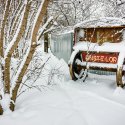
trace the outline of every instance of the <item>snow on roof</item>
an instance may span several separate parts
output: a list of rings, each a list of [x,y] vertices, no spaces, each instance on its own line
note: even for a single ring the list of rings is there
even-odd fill
[[[120,18],[108,17],[102,17],[104,18],[95,19],[87,20],[81,23],[77,24],[76,24],[74,28],[81,28],[79,27],[84,28],[93,28],[102,27],[106,27],[121,26],[125,26],[125,20]]]
[[[68,27],[58,28],[53,29],[52,34],[60,35],[64,34],[73,33],[74,32],[73,27],[69,26]]]

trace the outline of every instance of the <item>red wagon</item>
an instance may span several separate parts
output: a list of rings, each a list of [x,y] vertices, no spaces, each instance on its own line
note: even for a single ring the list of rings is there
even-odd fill
[[[125,84],[125,20],[117,18],[100,18],[102,19],[90,20],[86,21],[82,23],[76,25],[74,29],[74,45],[72,54],[70,59],[69,62],[70,73],[73,80],[76,80],[81,78],[85,79],[87,75],[86,73],[88,69],[97,70],[101,70],[115,72],[116,74],[116,80],[117,86],[123,87]]]

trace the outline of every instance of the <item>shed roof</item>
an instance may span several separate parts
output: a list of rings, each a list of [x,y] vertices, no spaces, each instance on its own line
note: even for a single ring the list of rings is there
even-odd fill
[[[60,35],[64,34],[73,33],[74,32],[73,27],[69,26],[67,27],[62,27],[56,28],[52,30],[51,34]]]
[[[101,28],[108,27],[121,27],[121,26],[125,27],[125,19],[110,17],[102,17],[104,18],[95,19],[87,20],[80,23],[76,24],[74,28],[100,28],[103,27]]]

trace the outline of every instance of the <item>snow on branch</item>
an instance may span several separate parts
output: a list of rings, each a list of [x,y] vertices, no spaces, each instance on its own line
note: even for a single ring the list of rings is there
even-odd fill
[[[22,22],[24,18],[24,16],[26,9],[26,4],[25,7],[23,11],[21,16],[21,20],[18,28],[15,35],[14,36],[12,40],[8,46],[5,52],[5,59],[6,59],[8,54],[12,48],[18,37],[20,32],[20,30],[22,26]]]
[[[16,83],[23,68],[29,55],[31,47],[31,44],[34,44],[31,42],[33,42],[31,39],[30,44],[27,50],[26,54],[23,59],[22,63],[21,63],[19,68],[15,76],[14,81],[12,81],[13,84],[11,88],[12,89],[15,87]],[[42,31],[44,31],[48,25],[53,19],[51,16],[47,21],[45,25],[42,27]],[[39,10],[38,14],[40,12]],[[38,16],[37,15],[37,17],[38,17]],[[37,20],[36,19],[36,21],[37,21]]]
[[[40,39],[44,32],[47,28],[50,23],[53,23],[53,19],[54,21],[53,17],[50,17],[47,21],[42,27],[39,32],[38,41]]]
[[[117,5],[120,5],[118,6],[125,4],[125,0],[117,0]]]
[[[32,35],[37,24],[38,20],[40,14],[42,9],[45,2],[45,0],[43,0],[39,8],[34,21],[34,24],[32,29],[32,33],[31,33]]]
[[[9,32],[13,32],[12,31],[14,28],[16,21],[17,21],[20,14],[24,8],[24,5],[22,5],[22,1],[21,1],[18,6],[14,14],[13,15],[11,23]],[[16,17],[15,18],[15,16],[16,16]]]

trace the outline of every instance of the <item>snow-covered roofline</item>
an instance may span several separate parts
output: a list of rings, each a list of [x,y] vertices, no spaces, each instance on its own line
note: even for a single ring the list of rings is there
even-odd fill
[[[57,28],[53,29],[51,33],[53,34],[60,35],[64,34],[73,33],[74,31],[72,26],[67,26],[69,27],[65,27]]]
[[[106,27],[114,27],[125,26],[125,20],[120,18],[108,17],[102,17],[104,18],[95,19],[87,20],[77,24],[74,26],[74,30],[76,28],[91,28]]]

